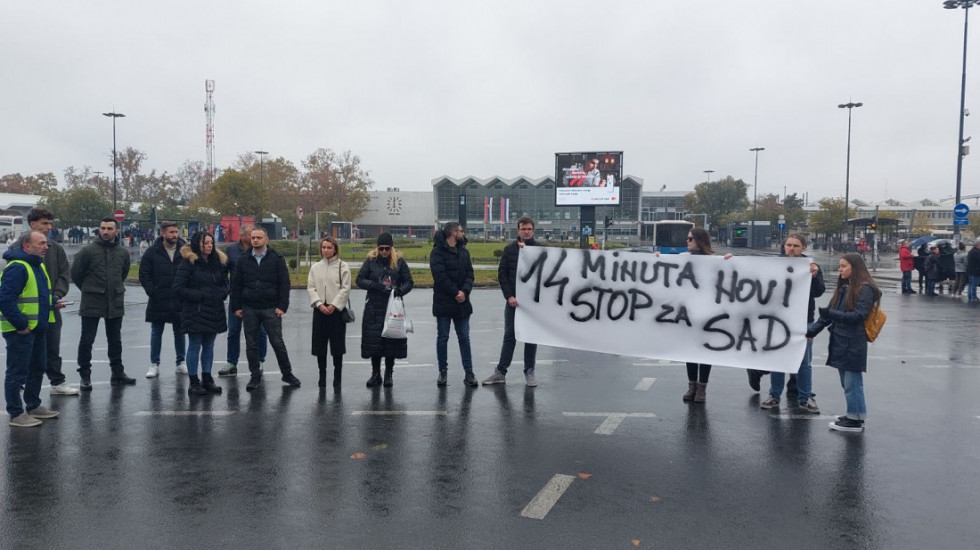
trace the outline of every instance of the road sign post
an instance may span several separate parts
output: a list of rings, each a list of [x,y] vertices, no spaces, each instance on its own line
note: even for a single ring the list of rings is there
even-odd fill
[[[114,211],[114,218],[116,221],[121,223],[126,218],[125,213],[122,209],[118,209]]]

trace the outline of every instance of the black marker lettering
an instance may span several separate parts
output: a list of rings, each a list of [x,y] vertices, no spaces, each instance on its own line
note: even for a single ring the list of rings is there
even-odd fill
[[[732,348],[735,344],[735,340],[734,336],[724,329],[718,328],[714,328],[714,323],[730,318],[729,314],[725,313],[711,318],[704,326],[704,331],[722,334],[727,337],[729,341],[727,345],[716,347],[708,343],[703,343],[704,347],[713,351],[725,351]]]

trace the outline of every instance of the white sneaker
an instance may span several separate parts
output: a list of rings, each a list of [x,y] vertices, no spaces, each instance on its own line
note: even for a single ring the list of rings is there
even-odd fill
[[[66,382],[64,382],[56,386],[52,386],[50,392],[51,395],[77,395],[80,393],[79,389],[71,386]]]
[[[159,374],[159,365],[155,364],[151,364],[148,369],[145,376],[147,378],[156,378]]]
[[[187,375],[188,371],[185,363],[178,363],[176,366],[176,373],[178,374],[182,374]]]

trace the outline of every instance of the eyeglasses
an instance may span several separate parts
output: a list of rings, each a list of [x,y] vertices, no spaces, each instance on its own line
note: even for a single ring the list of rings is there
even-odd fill
[[[391,250],[392,247],[390,246],[379,246],[377,247],[379,251],[387,251]]]
[[[688,241],[686,242],[690,242],[694,241],[694,238],[689,236],[689,238],[688,236],[686,240]]]

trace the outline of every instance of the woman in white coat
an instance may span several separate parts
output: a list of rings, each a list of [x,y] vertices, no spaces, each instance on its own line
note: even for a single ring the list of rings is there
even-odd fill
[[[343,311],[347,308],[351,284],[351,272],[348,264],[340,259],[340,246],[333,237],[326,237],[320,241],[320,252],[322,259],[312,266],[309,273],[307,289],[313,311],[312,332],[312,355],[317,357],[319,376],[319,387],[326,387],[326,371],[328,350],[333,359],[334,373],[333,387],[337,388],[341,387],[343,356],[346,352],[346,324]]]

